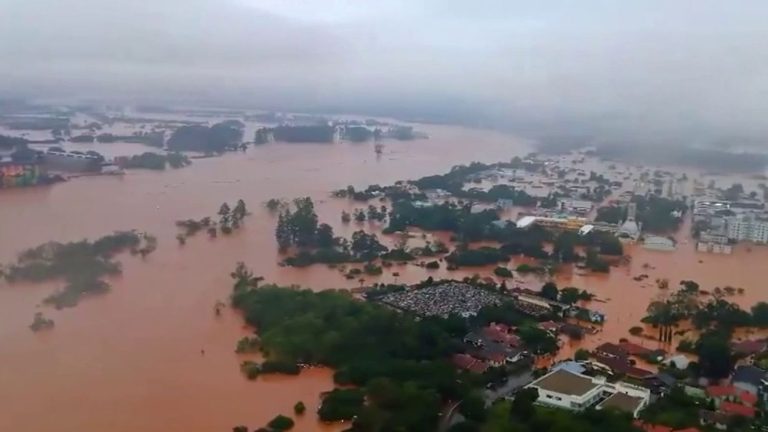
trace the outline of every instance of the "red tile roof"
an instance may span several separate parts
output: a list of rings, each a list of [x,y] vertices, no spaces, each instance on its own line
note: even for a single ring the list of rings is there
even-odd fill
[[[599,354],[595,356],[595,361],[604,365],[609,368],[615,373],[623,374],[633,378],[645,378],[654,374],[653,372],[648,370],[642,369],[631,365],[628,360],[624,358],[608,357]]]
[[[719,410],[724,413],[731,415],[740,415],[745,417],[754,418],[755,416],[755,409],[751,407],[727,401],[725,401],[720,404]]]
[[[729,386],[717,385],[707,386],[706,391],[708,396],[714,398],[718,398],[731,396],[736,394],[736,390],[733,386],[727,385]]]
[[[634,343],[628,342],[623,342],[619,344],[619,347],[626,351],[630,355],[634,355],[641,356],[651,354],[652,350]]]
[[[641,429],[645,432],[700,432],[699,428],[693,427],[682,429],[674,429],[670,427],[662,425],[658,425],[644,422],[640,420],[635,420],[633,423],[634,426]]]
[[[640,420],[635,420],[633,424],[636,427],[641,429],[646,432],[673,432],[673,428],[661,425],[656,425],[651,423],[647,423]]]
[[[486,337],[494,341],[503,343],[509,346],[513,347],[517,347],[521,344],[521,338],[513,334],[509,334],[506,330],[506,326],[498,325],[494,326],[492,325],[482,329],[482,334]]]
[[[745,341],[739,342],[733,344],[732,348],[735,353],[748,355],[760,353],[768,349],[768,343],[764,340],[749,340]]]
[[[538,327],[544,330],[551,331],[558,331],[560,327],[560,324],[552,321],[548,321],[546,322],[542,322],[538,324]]]
[[[484,372],[488,367],[485,363],[467,354],[455,354],[452,358],[452,363],[458,368],[467,370],[471,372],[480,373]]]
[[[758,402],[758,398],[757,395],[751,393],[746,391],[744,391],[739,394],[739,398],[742,402],[744,404],[749,406],[753,406]]]
[[[598,353],[602,353],[608,356],[620,358],[625,358],[629,356],[628,352],[618,345],[611,343],[603,343],[594,350]]]

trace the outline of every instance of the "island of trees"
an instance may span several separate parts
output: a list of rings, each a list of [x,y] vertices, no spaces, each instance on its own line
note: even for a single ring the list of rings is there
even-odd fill
[[[178,220],[175,225],[182,230],[176,237],[180,245],[186,244],[187,239],[202,231],[206,231],[210,238],[216,238],[219,232],[225,235],[230,234],[241,227],[244,219],[249,213],[244,200],[239,199],[233,207],[226,203],[222,203],[217,213],[219,217],[218,222],[214,221],[212,217],[208,216],[200,219],[192,219]]]
[[[211,126],[193,125],[183,126],[176,129],[167,141],[167,148],[171,151],[193,151],[208,154],[220,154],[228,151],[237,150],[241,148],[243,137],[243,133],[245,125],[241,122],[236,120],[230,120],[218,123]]]
[[[65,283],[64,287],[44,299],[44,303],[60,308],[75,306],[83,295],[105,293],[110,287],[103,277],[119,274],[121,270],[120,262],[112,261],[116,254],[129,250],[133,254],[145,257],[156,249],[157,239],[149,234],[126,231],[105,236],[92,242],[87,240],[67,243],[50,242],[22,252],[16,262],[3,268],[2,274],[9,283],[24,281],[35,282],[63,279]]]
[[[122,168],[131,169],[140,169],[165,170],[167,166],[176,169],[190,165],[191,161],[188,157],[178,152],[169,153],[165,155],[152,152],[146,152],[141,154],[118,159],[117,161]]]

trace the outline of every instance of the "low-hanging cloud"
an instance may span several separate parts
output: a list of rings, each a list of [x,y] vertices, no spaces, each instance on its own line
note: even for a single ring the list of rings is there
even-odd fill
[[[600,133],[690,136],[694,141],[708,134],[755,136],[768,136],[762,119],[768,110],[768,26],[768,4],[757,0],[729,3],[712,0],[565,1],[455,0],[135,0],[128,2],[101,0],[0,0],[0,94],[42,97],[51,96],[128,97],[137,100],[187,99],[222,103],[228,101],[264,106],[334,107],[375,111],[376,107],[411,113],[417,109],[473,114],[497,125],[529,126],[535,129],[583,127]]]

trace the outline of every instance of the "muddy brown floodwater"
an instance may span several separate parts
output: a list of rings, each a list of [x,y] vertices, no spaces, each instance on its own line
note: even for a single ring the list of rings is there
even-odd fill
[[[244,261],[270,282],[298,284],[315,289],[357,286],[323,265],[304,269],[279,268],[274,237],[274,219],[261,204],[271,197],[312,196],[321,219],[336,226],[338,234],[349,235],[357,226],[340,227],[340,210],[354,207],[346,201],[330,199],[328,191],[348,185],[364,186],[444,172],[453,165],[473,161],[496,162],[529,152],[528,144],[511,136],[454,127],[421,127],[432,139],[412,142],[387,142],[382,156],[377,159],[371,144],[300,145],[294,144],[271,144],[218,158],[197,160],[188,168],[163,172],[133,171],[123,177],[86,177],[50,187],[0,191],[0,262],[10,262],[20,250],[51,240],[66,241],[97,237],[116,230],[137,229],[158,235],[160,248],[144,260],[122,255],[124,274],[112,280],[112,292],[83,300],[76,308],[57,311],[37,305],[57,284],[11,285],[0,283],[0,431],[107,431],[155,432],[224,431],[239,423],[258,428],[279,413],[291,415],[294,403],[303,400],[309,412],[297,420],[296,432],[339,429],[318,424],[314,413],[320,393],[333,388],[331,370],[309,369],[297,377],[261,377],[252,383],[241,376],[233,346],[247,332],[240,317],[231,310],[216,318],[212,312],[216,300],[226,300],[232,287],[228,275],[237,261]],[[177,246],[175,220],[213,215],[223,201],[233,202],[243,197],[253,213],[237,234],[210,241],[204,233],[189,239],[185,247]],[[54,330],[35,334],[27,328],[38,309],[57,322]],[[418,281],[426,275],[421,268],[410,266],[401,270],[400,281]]]

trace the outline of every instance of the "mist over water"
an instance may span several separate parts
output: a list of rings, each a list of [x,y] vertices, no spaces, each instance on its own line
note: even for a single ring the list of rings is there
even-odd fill
[[[0,95],[45,98],[68,97],[146,102],[181,101],[280,109],[355,112],[496,127],[539,137],[547,135],[587,135],[595,139],[628,140],[680,145],[709,144],[720,141],[765,144],[768,64],[763,53],[768,39],[768,4],[755,0],[740,2],[738,7],[710,0],[608,2],[592,0],[580,2],[558,1],[536,2],[489,0],[475,2],[426,0],[421,2],[340,0],[331,2],[287,0],[137,0],[125,8],[109,1],[83,0],[4,0],[0,17],[0,62],[10,66],[0,69]]]

